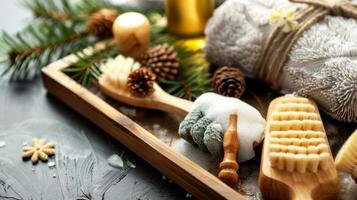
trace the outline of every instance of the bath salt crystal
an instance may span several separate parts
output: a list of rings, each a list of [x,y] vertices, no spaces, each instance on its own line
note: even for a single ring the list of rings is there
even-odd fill
[[[127,115],[134,116],[135,118],[136,114],[136,110],[134,109],[123,106],[121,106],[119,107],[120,111],[121,111],[125,114]]]
[[[123,168],[124,164],[122,158],[117,155],[118,154],[114,154],[110,156],[107,160],[108,164],[113,167],[116,168]]]
[[[154,124],[153,126],[153,130],[154,129],[156,130],[160,128],[160,125],[158,124]]]
[[[0,141],[0,148],[2,148],[6,146],[6,142],[4,141]]]
[[[55,162],[53,161],[49,162],[48,163],[47,165],[49,165],[47,166],[51,168],[56,166]]]
[[[136,168],[136,165],[130,161],[128,160],[127,159],[126,163],[129,167],[134,168]]]
[[[159,136],[163,136],[167,135],[168,131],[164,129],[160,130],[159,129],[158,134]]]

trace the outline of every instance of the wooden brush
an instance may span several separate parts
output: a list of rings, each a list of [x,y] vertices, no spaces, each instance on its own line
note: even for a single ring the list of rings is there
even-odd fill
[[[120,102],[137,107],[153,109],[177,114],[182,116],[186,116],[190,110],[192,105],[192,102],[181,98],[175,97],[167,93],[156,83],[154,85],[154,89],[155,91],[151,94],[147,96],[143,97],[139,97],[132,94],[125,88],[117,88],[104,79],[100,78],[98,82],[100,87],[101,91],[112,98]]]
[[[239,177],[237,173],[239,166],[236,159],[237,154],[239,150],[238,132],[237,125],[237,121],[238,117],[237,114],[231,114],[229,117],[229,124],[227,130],[224,135],[223,142],[224,156],[223,161],[220,163],[219,168],[220,166],[220,171],[218,175],[219,179],[221,180],[228,185],[232,187],[237,183]]]
[[[351,174],[352,177],[355,181],[357,184],[357,128],[354,132],[347,140],[341,148],[338,153],[335,160],[335,165],[337,169],[337,170],[345,172]]]
[[[259,180],[259,186],[263,195],[269,198],[287,200],[291,199],[298,200],[317,200],[336,199],[339,187],[339,181],[326,135],[316,104],[310,100],[305,98],[293,96],[283,96],[272,101],[268,109],[267,122],[265,133]]]

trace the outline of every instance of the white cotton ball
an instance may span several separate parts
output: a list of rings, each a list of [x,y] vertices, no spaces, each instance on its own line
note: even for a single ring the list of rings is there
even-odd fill
[[[206,118],[219,123],[225,130],[228,125],[229,115],[233,112],[231,111],[236,111],[238,116],[238,133],[240,148],[238,155],[238,160],[241,162],[247,161],[255,156],[253,145],[254,142],[260,143],[262,141],[265,128],[265,119],[261,115],[258,110],[246,103],[236,98],[229,97],[225,97],[214,93],[205,93],[196,100],[193,105],[192,110],[197,109],[201,110]]]

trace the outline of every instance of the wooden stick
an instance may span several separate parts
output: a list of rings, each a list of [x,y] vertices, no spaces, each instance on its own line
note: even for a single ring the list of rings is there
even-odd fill
[[[232,187],[237,183],[239,177],[237,173],[239,166],[236,160],[236,158],[239,148],[238,136],[237,125],[237,121],[238,117],[237,114],[231,114],[229,118],[229,124],[227,130],[224,135],[223,141],[224,155],[223,161],[220,163],[219,168],[220,166],[220,171],[218,175],[219,179],[221,180],[228,185]]]

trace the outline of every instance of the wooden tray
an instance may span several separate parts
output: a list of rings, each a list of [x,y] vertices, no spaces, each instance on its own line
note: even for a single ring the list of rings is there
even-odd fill
[[[50,93],[100,127],[135,153],[196,197],[200,199],[245,199],[245,196],[255,196],[259,195],[258,184],[257,180],[258,176],[260,155],[257,155],[255,159],[245,164],[241,164],[241,169],[243,174],[240,175],[242,180],[238,183],[235,189],[228,187],[216,177],[219,164],[212,161],[208,153],[202,152],[192,145],[179,138],[177,132],[179,123],[183,118],[158,111],[147,110],[134,108],[123,105],[103,95],[95,85],[85,88],[61,71],[78,60],[75,55],[70,55],[49,65],[42,70],[43,81],[45,86]],[[263,104],[257,99],[253,92],[248,91],[244,99],[260,110],[267,110],[268,104]],[[105,43],[99,43],[95,46],[84,50],[86,55],[90,55],[99,50],[105,48]],[[275,96],[272,95],[264,95],[267,102]],[[154,131],[160,126],[165,127],[165,131]],[[248,186],[247,190],[244,189],[244,185]],[[252,179],[249,174],[254,174]],[[265,117],[265,112],[261,114]]]

